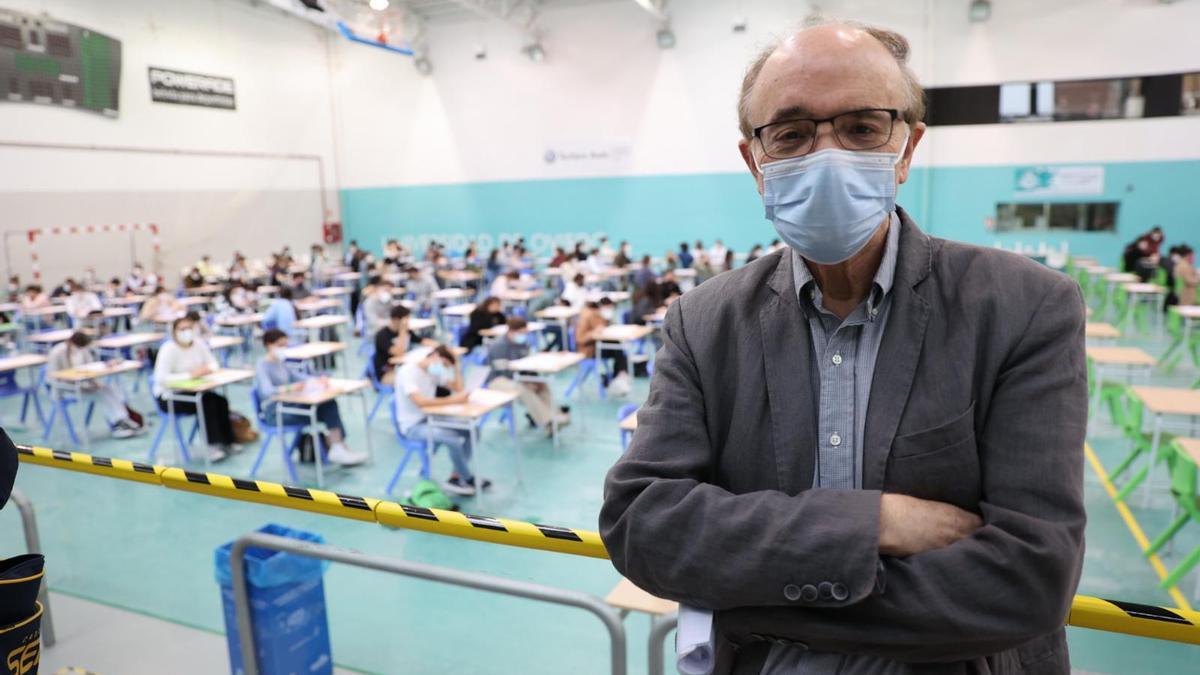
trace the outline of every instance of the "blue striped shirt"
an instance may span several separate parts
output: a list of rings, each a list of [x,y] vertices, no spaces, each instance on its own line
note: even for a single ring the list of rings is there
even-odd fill
[[[888,316],[899,246],[900,221],[893,211],[883,255],[867,298],[843,321],[824,308],[821,291],[802,257],[792,250],[795,287],[810,329],[812,370],[818,377],[813,383],[817,417],[817,466],[814,472],[814,488],[839,489],[861,489],[865,423],[874,371]],[[773,646],[761,675],[792,675],[826,673],[892,673],[903,665],[874,657],[809,652],[797,646]]]

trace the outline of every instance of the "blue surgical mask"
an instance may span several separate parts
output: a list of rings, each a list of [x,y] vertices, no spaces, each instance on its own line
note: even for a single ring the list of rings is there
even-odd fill
[[[522,345],[527,344],[528,340],[528,335],[524,333],[515,333],[509,336],[513,343]]]
[[[448,367],[439,361],[432,362],[427,371],[435,380],[443,381],[449,378],[450,373]]]
[[[761,167],[763,176],[765,215],[773,223],[780,238],[806,259],[819,264],[836,264],[851,258],[865,246],[887,215],[895,209],[896,184],[895,167],[902,158],[907,142],[907,135],[898,154],[827,149],[796,158],[774,162]]]

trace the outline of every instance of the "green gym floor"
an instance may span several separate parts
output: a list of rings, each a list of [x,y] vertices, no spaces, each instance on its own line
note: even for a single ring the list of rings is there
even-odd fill
[[[224,632],[220,598],[213,571],[213,549],[268,522],[321,534],[330,545],[603,595],[620,579],[608,562],[385,529],[377,525],[212,498],[28,464],[22,466],[17,483],[35,505],[47,562],[47,580],[52,590],[216,633]],[[324,577],[335,662],[346,668],[377,673],[600,675],[609,672],[607,636],[597,619],[581,611],[334,565]],[[564,430],[561,447],[521,423],[515,442],[496,421],[486,427],[476,459],[479,472],[496,483],[483,500],[462,500],[464,511],[592,530],[602,498],[602,477],[621,452],[616,414],[623,403],[645,399],[648,383],[638,379],[628,400],[598,400],[594,387],[586,387],[572,404],[573,424]],[[1086,472],[1087,551],[1080,593],[1153,605],[1175,606],[1091,465]],[[1073,667],[1080,671],[1113,674],[1194,672],[1198,647],[1070,628]],[[327,473],[326,488],[346,494],[380,497],[400,455],[383,412],[371,430],[376,452],[373,465]],[[1150,539],[1164,529],[1172,513],[1163,475],[1148,508],[1141,508],[1141,494],[1129,501],[1133,517]],[[1128,447],[1104,414],[1093,418],[1089,444],[1104,467],[1115,467]],[[126,442],[104,438],[96,420],[91,453],[145,461],[153,433]],[[635,614],[626,619],[630,673],[645,673],[648,618]],[[0,402],[0,418],[15,441],[41,444],[40,429],[15,427],[20,399]],[[0,558],[21,552],[17,510],[8,507],[0,516]],[[353,449],[365,447],[361,403],[351,397],[341,403]],[[1162,557],[1168,570],[1200,542],[1200,526],[1189,526]],[[212,471],[245,477],[257,449],[256,445],[213,467]],[[1188,386],[1198,374],[1187,362],[1172,376],[1154,373],[1154,384]],[[258,478],[287,482],[278,450],[272,449]],[[1162,338],[1122,340],[1158,355],[1166,345]],[[234,409],[249,410],[247,387],[229,389]],[[449,459],[439,452],[433,463],[435,479],[449,474]],[[167,437],[158,463],[171,462],[175,445]],[[131,401],[141,411],[153,410],[144,390]],[[65,430],[57,429],[48,446],[66,449]],[[1196,574],[1180,589],[1191,602]],[[514,458],[519,449],[524,478],[519,483]],[[177,672],[189,673],[187,654],[181,654]],[[301,480],[315,481],[311,467],[301,467]],[[415,482],[412,468],[397,492]],[[127,657],[132,666],[139,658],[135,649]],[[556,394],[566,389],[564,380],[555,383]]]

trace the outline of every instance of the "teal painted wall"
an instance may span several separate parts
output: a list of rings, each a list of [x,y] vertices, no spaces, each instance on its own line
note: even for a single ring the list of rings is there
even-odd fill
[[[348,189],[341,191],[346,236],[375,251],[384,237],[411,238],[422,234],[448,240],[454,235],[491,237],[490,243],[524,234],[536,250],[543,244],[570,243],[582,233],[606,233],[612,241],[629,240],[637,252],[661,253],[683,241],[703,240],[708,246],[717,236],[739,251],[775,238],[771,225],[763,219],[761,202],[748,173],[471,183],[450,185]],[[1033,244],[1043,238],[1054,247],[1066,239],[1074,253],[1097,256],[1115,262],[1123,243],[1156,223],[1164,227],[1170,240],[1200,241],[1200,161],[1105,163],[1105,194],[1097,199],[1120,201],[1117,233],[988,233],[984,220],[994,216],[996,202],[1014,201],[1014,178],[1017,166],[915,168],[897,200],[930,234],[985,245],[1022,243]]]

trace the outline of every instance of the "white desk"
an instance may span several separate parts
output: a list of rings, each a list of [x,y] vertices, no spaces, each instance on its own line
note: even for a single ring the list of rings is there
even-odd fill
[[[550,393],[551,427],[553,444],[557,447],[559,443],[558,411],[554,403],[553,390],[551,386],[552,377],[570,368],[578,366],[585,358],[581,353],[565,352],[542,352],[509,362],[503,369],[512,372],[514,381],[543,384]]]

